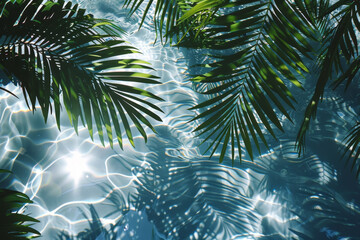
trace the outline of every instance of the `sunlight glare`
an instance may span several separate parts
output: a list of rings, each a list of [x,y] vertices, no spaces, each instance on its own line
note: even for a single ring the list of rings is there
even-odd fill
[[[78,152],[72,152],[69,157],[66,158],[66,169],[67,171],[70,175],[73,180],[75,180],[75,184],[77,184],[81,178],[89,169],[88,169],[86,156],[83,155]]]

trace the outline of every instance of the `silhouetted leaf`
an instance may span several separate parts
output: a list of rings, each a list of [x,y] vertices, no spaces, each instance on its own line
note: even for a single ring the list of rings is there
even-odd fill
[[[294,86],[303,89],[300,80],[308,70],[303,61],[303,57],[310,57],[308,53],[312,50],[308,40],[314,38],[314,30],[304,16],[295,7],[290,1],[235,1],[230,4],[218,2],[219,10],[201,31],[196,39],[184,39],[180,46],[216,49],[220,51],[202,66],[204,74],[192,78],[195,84],[203,86],[201,92],[210,98],[192,109],[204,109],[194,120],[202,118],[202,122],[195,130],[207,135],[203,142],[211,141],[210,145],[213,155],[219,146],[221,162],[229,145],[233,162],[235,156],[234,151],[240,152],[239,145],[246,148],[251,158],[253,158],[252,143],[260,153],[261,141],[267,146],[267,141],[263,131],[265,129],[275,138],[274,126],[279,130],[283,131],[279,118],[279,113],[291,120],[287,111],[288,107],[293,108],[294,97],[291,93],[286,81],[290,81]],[[190,15],[185,13],[183,19]]]
[[[0,232],[1,238],[6,239],[12,239],[17,240],[24,239],[28,239],[41,235],[38,231],[31,227],[29,223],[36,223],[40,221],[36,219],[27,215],[22,214],[19,210],[26,204],[32,202],[26,194],[14,190],[4,189],[0,189]],[[10,170],[0,169],[0,173],[12,173]]]
[[[157,120],[161,120],[154,110],[161,112],[161,108],[155,107],[151,100],[162,101],[159,97],[145,90],[139,89],[132,86],[133,82],[153,84],[158,84],[157,77],[147,73],[134,72],[133,68],[152,70],[148,63],[142,60],[123,58],[124,55],[139,52],[134,48],[127,45],[119,36],[122,30],[111,22],[101,19],[96,19],[89,15],[84,15],[85,11],[70,3],[66,3],[62,0],[45,2],[32,0],[23,1],[8,1],[0,5],[0,35],[5,40],[0,43],[0,65],[11,81],[15,83],[19,82],[24,94],[27,105],[33,110],[38,102],[46,122],[48,113],[52,111],[52,100],[57,124],[60,130],[60,121],[61,107],[64,106],[72,125],[77,133],[79,119],[88,127],[89,133],[93,139],[93,122],[96,125],[100,140],[104,145],[104,126],[111,146],[113,148],[113,139],[115,134],[121,147],[122,143],[121,128],[125,131],[133,146],[131,126],[132,121],[140,134],[146,138],[145,129],[141,126],[140,121],[153,129],[149,121],[144,119],[142,112]],[[128,101],[140,102],[138,104],[127,104]],[[120,114],[123,125],[118,124]],[[145,112],[142,103],[148,106]]]
[[[324,19],[330,18],[329,22],[334,24],[328,24],[327,29],[323,29],[322,31],[324,41],[322,43],[325,48],[319,58],[320,66],[320,73],[317,79],[315,90],[307,106],[305,113],[297,138],[297,147],[300,154],[303,150],[305,145],[305,136],[310,124],[310,120],[315,117],[317,108],[319,103],[322,99],[327,83],[333,79],[333,72],[340,73],[341,76],[335,80],[334,85],[336,87],[340,85],[344,80],[347,80],[346,86],[348,86],[354,78],[359,69],[358,64],[358,42],[355,35],[359,33],[359,28],[356,26],[360,26],[358,18],[360,17],[359,11],[360,5],[358,1],[347,1],[345,0],[337,2],[318,13],[319,23]],[[350,65],[346,71],[343,70],[343,66],[341,64],[341,59],[345,60]],[[324,3],[325,6],[327,1],[319,1]],[[354,32],[356,28],[357,33]]]

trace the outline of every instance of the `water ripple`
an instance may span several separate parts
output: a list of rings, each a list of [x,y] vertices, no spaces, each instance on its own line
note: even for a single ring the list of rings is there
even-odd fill
[[[150,136],[146,145],[140,135],[134,137],[136,150],[126,143],[122,152],[116,144],[114,150],[107,145],[103,147],[95,133],[95,142],[90,141],[87,130],[80,127],[79,136],[75,134],[65,114],[61,117],[61,133],[57,129],[55,118],[51,115],[45,125],[39,107],[34,113],[28,110],[19,88],[12,86],[6,87],[19,96],[20,101],[4,92],[0,92],[0,160],[0,167],[10,169],[15,173],[13,178],[1,176],[2,185],[14,188],[29,195],[35,203],[27,206],[27,212],[42,222],[35,225],[45,239],[55,239],[66,228],[65,234],[72,235],[89,232],[88,226],[97,220],[108,229],[114,228],[118,239],[147,239],[153,232],[158,238],[167,239],[282,239],[301,238],[303,233],[311,239],[324,239],[325,234],[354,237],[358,233],[354,227],[359,225],[359,186],[340,169],[341,163],[337,162],[339,142],[351,126],[349,119],[355,122],[358,109],[349,107],[345,102],[333,101],[336,96],[326,96],[318,111],[319,116],[309,134],[310,146],[305,155],[299,158],[294,149],[293,135],[298,131],[288,122],[283,123],[288,135],[282,135],[280,140],[271,144],[273,148],[261,154],[252,163],[242,148],[243,162],[239,167],[231,167],[231,160],[227,157],[222,165],[217,163],[219,154],[215,153],[213,159],[200,155],[199,138],[195,138],[192,131],[198,122],[189,122],[195,113],[187,109],[200,102],[190,82],[186,81],[187,65],[195,60],[187,57],[195,52],[154,43],[155,34],[152,20],[147,21],[139,32],[137,24],[141,16],[141,11],[128,18],[120,3],[114,4],[113,0],[73,1],[78,2],[96,16],[111,18],[130,33],[123,38],[135,45],[143,54],[134,56],[150,62],[156,70],[162,84],[149,86],[138,85],[166,100],[158,105],[164,112],[161,116],[163,123],[153,121],[157,134],[145,129]],[[294,121],[298,123],[300,111],[293,111]],[[105,238],[105,232],[99,232],[97,238]],[[347,186],[353,191],[347,191],[340,186]],[[334,143],[330,141],[333,137],[340,140]],[[339,209],[343,210],[343,216],[338,215]],[[200,62],[202,57],[199,53],[196,57]],[[333,220],[341,218],[342,224]]]

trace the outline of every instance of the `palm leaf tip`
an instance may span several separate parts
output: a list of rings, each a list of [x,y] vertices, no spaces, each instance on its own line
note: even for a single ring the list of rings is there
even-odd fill
[[[5,40],[0,43],[0,64],[5,70],[6,76],[14,82],[19,82],[24,94],[26,103],[34,110],[37,103],[41,106],[45,122],[49,113],[54,109],[57,124],[60,130],[60,123],[61,105],[66,111],[71,123],[77,133],[79,118],[87,128],[92,139],[94,131],[93,124],[97,128],[100,140],[104,144],[104,128],[111,146],[113,146],[113,138],[117,138],[120,146],[122,146],[122,132],[126,132],[128,138],[132,143],[132,131],[129,123],[133,122],[140,133],[144,136],[143,124],[153,129],[152,125],[145,119],[145,115],[155,120],[161,120],[156,112],[161,110],[154,102],[163,100],[148,91],[131,86],[135,83],[148,84],[158,84],[157,77],[143,72],[136,72],[135,69],[152,70],[148,63],[142,60],[125,58],[124,55],[139,52],[127,44],[118,35],[124,31],[108,20],[97,19],[90,15],[85,15],[85,10],[64,1],[47,1],[43,4],[39,1],[24,0],[8,2],[1,4],[0,27],[0,34]]]
[[[0,86],[0,90],[2,90],[10,94],[18,99],[19,99],[15,94],[5,88],[1,87]]]

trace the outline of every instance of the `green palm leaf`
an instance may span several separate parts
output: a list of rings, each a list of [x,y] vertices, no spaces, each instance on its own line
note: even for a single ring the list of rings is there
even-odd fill
[[[359,20],[360,14],[360,3],[356,1],[349,1],[343,0],[335,3],[324,8],[323,12],[317,13],[318,21],[323,21],[325,18],[329,24],[321,30],[325,35],[323,45],[325,46],[319,58],[320,68],[320,72],[314,93],[307,107],[301,127],[297,137],[298,147],[300,153],[304,147],[306,133],[309,127],[311,119],[315,117],[318,104],[321,102],[326,87],[330,80],[334,90],[342,85],[346,91],[354,79],[360,68],[360,57],[358,53],[358,37],[360,30],[360,24]],[[347,164],[351,159],[351,170],[355,169],[357,178],[360,175],[360,168],[357,161],[359,160],[360,130],[358,122],[344,139],[345,148],[343,156]]]
[[[85,10],[64,1],[48,1],[43,4],[41,0],[23,0],[19,1],[0,1],[1,12],[0,19],[0,67],[5,72],[12,82],[21,86],[28,106],[35,111],[37,101],[41,108],[46,122],[49,112],[55,111],[57,124],[60,130],[60,111],[62,104],[68,114],[71,123],[77,133],[79,118],[88,129],[93,139],[93,124],[97,128],[101,142],[104,144],[104,126],[106,131],[110,145],[113,146],[113,136],[116,136],[121,148],[123,144],[122,136],[124,131],[130,142],[134,147],[133,134],[130,127],[132,121],[140,133],[146,137],[142,122],[154,131],[153,127],[145,117],[146,115],[156,120],[161,121],[158,115],[153,112],[162,110],[149,100],[153,99],[161,102],[162,99],[147,91],[132,86],[134,82],[154,84],[158,83],[157,77],[147,73],[135,71],[138,69],[152,69],[147,62],[135,59],[125,59],[124,55],[138,52],[135,48],[128,46],[118,35],[123,31],[107,20],[96,19],[89,15],[84,14]],[[123,126],[118,123],[121,119]],[[54,107],[50,104],[52,99]]]
[[[325,88],[330,80],[334,78],[333,72],[340,75],[333,83],[334,89],[346,81],[346,89],[354,78],[360,67],[359,63],[358,48],[358,41],[356,35],[358,35],[360,30],[360,23],[358,18],[360,17],[360,3],[357,1],[342,0],[337,2],[318,13],[317,17],[320,22],[325,18],[329,19],[327,28],[322,29],[322,33],[324,34],[324,41],[321,45],[325,46],[319,58],[320,72],[314,93],[307,107],[301,127],[297,137],[298,149],[301,153],[305,144],[305,136],[310,124],[310,120],[315,117],[318,104],[322,99]],[[345,62],[347,66],[340,63]]]
[[[196,76],[192,79],[199,87],[201,93],[207,95],[210,99],[192,108],[204,110],[192,120],[203,118],[203,122],[195,129],[201,135],[207,135],[204,142],[213,137],[209,147],[206,151],[212,149],[211,157],[219,148],[220,152],[220,162],[222,162],[229,147],[234,162],[236,146],[239,152],[242,145],[246,148],[251,158],[253,158],[253,141],[258,151],[260,151],[261,141],[267,146],[264,130],[265,129],[275,138],[275,128],[283,130],[279,118],[280,114],[291,120],[286,108],[293,107],[296,98],[291,94],[288,80],[297,87],[302,88],[299,78],[303,78],[303,73],[309,71],[303,63],[303,57],[309,57],[308,53],[311,49],[308,39],[314,38],[313,27],[299,9],[289,1],[238,1],[220,4],[220,9],[217,15],[213,17],[206,27],[199,32],[197,39],[183,42],[183,46],[193,47],[206,48],[218,50],[209,62],[201,66],[204,74]]]
[[[7,239],[28,239],[40,236],[40,233],[36,230],[32,228],[30,223],[36,223],[40,221],[27,215],[22,214],[18,212],[24,205],[32,202],[26,194],[17,191],[6,189],[0,189],[0,234],[2,238]],[[12,173],[11,171],[0,169],[0,173]]]
[[[194,0],[190,1],[182,0],[160,0],[158,1],[150,0],[146,5],[139,28],[140,28],[145,20],[149,15],[151,11],[148,11],[153,7],[155,7],[153,18],[156,33],[160,38],[161,40],[165,39],[165,42],[170,41],[170,43],[174,42],[180,42],[182,38],[188,35],[193,36],[202,29],[215,13],[218,8],[219,1],[209,0]],[[130,9],[129,15],[132,15],[144,2],[144,0],[126,0],[123,6]]]

